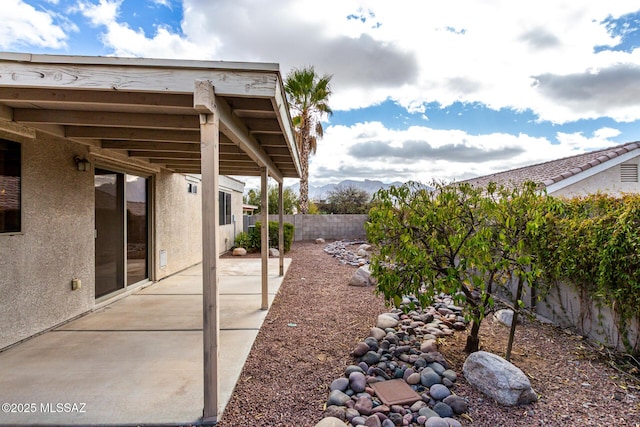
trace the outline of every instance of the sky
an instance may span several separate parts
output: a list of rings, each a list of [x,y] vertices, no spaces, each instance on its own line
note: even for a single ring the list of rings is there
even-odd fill
[[[391,181],[456,181],[573,155],[640,139],[640,5],[630,0],[352,0],[32,0],[4,0],[0,15],[0,50],[14,52],[279,63],[283,79],[292,69],[312,65],[319,75],[331,74],[333,115],[323,118],[324,135],[310,164],[310,185],[318,186],[347,179]]]

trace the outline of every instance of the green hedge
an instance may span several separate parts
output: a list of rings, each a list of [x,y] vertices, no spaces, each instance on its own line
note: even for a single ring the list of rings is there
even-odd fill
[[[249,233],[240,233],[236,236],[235,243],[235,247],[243,247],[249,251],[257,251],[261,249],[261,223],[256,221],[255,228],[250,229]],[[283,222],[284,244],[284,251],[285,253],[289,252],[293,241],[295,228],[292,223]],[[278,248],[279,242],[279,224],[275,221],[269,221],[269,247]]]

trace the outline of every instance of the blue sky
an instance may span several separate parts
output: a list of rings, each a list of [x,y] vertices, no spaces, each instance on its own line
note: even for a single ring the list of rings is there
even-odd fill
[[[546,0],[513,2],[506,0],[461,0],[454,2],[439,0],[355,0],[349,1],[267,0],[3,0],[0,51],[79,55],[100,55],[271,62],[279,63],[283,77],[293,68],[313,64],[319,73],[333,74],[332,116],[324,119],[325,135],[309,168],[312,186],[348,179],[378,179],[386,182],[435,179],[458,180],[563,157],[640,139],[640,7],[627,0]]]

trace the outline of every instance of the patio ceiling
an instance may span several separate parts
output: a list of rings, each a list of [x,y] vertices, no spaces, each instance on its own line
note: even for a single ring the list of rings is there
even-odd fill
[[[279,182],[285,177],[298,178],[300,173],[299,158],[278,65],[213,61],[194,61],[20,54],[0,52],[0,119],[52,134],[93,147],[98,151],[109,150],[176,172],[201,174],[201,144],[199,112],[194,108],[194,85],[197,80],[210,81],[213,85],[220,122],[220,173],[226,175],[259,176],[263,167]]]

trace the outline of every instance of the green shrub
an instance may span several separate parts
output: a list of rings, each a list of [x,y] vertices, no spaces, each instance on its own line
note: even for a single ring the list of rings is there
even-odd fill
[[[284,245],[284,252],[286,253],[290,250],[294,235],[295,228],[292,223],[283,223]],[[269,246],[272,247],[278,248],[279,240],[279,224],[275,221],[269,221]],[[261,249],[261,224],[259,221],[255,223],[255,227],[252,232],[252,240],[254,240],[255,249]]]
[[[251,247],[251,239],[249,233],[241,232],[236,237],[234,242],[235,246],[236,247],[240,247],[244,248],[248,251],[250,251]]]

